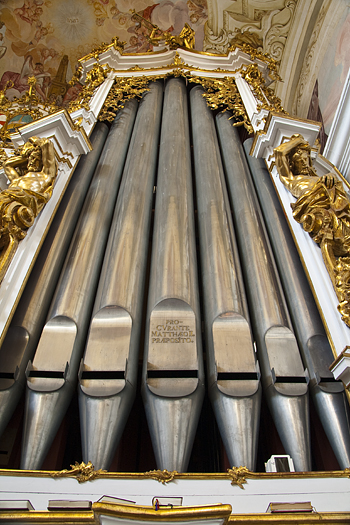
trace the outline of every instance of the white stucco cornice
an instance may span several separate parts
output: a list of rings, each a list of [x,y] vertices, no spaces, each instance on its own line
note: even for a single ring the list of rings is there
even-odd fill
[[[175,57],[179,57],[185,65],[195,70],[197,69],[211,73],[212,77],[217,78],[235,73],[239,68],[256,63],[265,77],[268,73],[267,64],[260,60],[256,59],[253,61],[248,54],[237,48],[226,55],[219,55],[183,49],[171,50],[164,49],[164,50],[157,52],[141,54],[121,54],[112,47],[99,55],[99,62],[103,65],[107,65],[115,70],[115,76],[138,76],[161,71],[165,73],[172,71],[174,68]],[[84,80],[88,71],[92,69],[97,60],[90,58],[82,63],[83,69],[83,75],[82,80]],[[138,71],[133,68],[142,68],[143,71]]]

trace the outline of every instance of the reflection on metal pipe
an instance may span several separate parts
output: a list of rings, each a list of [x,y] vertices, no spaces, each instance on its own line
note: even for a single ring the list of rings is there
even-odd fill
[[[153,192],[158,149],[158,140],[162,107],[163,87],[160,83],[151,84],[150,91],[144,96],[137,115],[118,197],[95,303],[86,350],[80,373],[79,400],[82,438],[83,460],[92,462],[95,468],[108,468],[126,423],[136,392],[140,332],[152,206]]]
[[[216,119],[235,223],[238,243],[243,264],[243,268],[254,334],[257,342],[259,362],[262,374],[263,385],[268,404],[285,450],[293,459],[296,470],[306,471],[311,469],[310,441],[307,382],[295,337],[292,331],[288,312],[273,256],[262,219],[261,213],[244,154],[237,132],[230,121],[228,113],[220,113]]]
[[[122,171],[136,111],[136,102],[127,106],[114,122],[101,155],[78,222],[63,268],[33,362],[28,365],[24,432],[22,450],[21,469],[38,469],[46,455],[70,402],[77,379],[78,368],[89,322],[102,261]]]
[[[251,470],[255,469],[258,439],[261,394],[258,367],[254,351],[243,283],[220,154],[213,117],[202,95],[204,90],[198,86],[191,90],[191,107],[196,183],[198,219],[205,317],[209,393],[225,448],[231,465],[245,465]]]
[[[40,336],[60,272],[92,177],[108,132],[108,127],[100,122],[96,127],[91,137],[93,150],[81,158],[65,193],[40,252],[7,333],[0,351],[0,435],[2,434],[18,403],[25,383],[25,371],[28,361],[32,359]]]
[[[166,85],[161,136],[152,256],[142,386],[142,393],[158,469],[185,471],[189,460],[204,395],[204,378],[195,247],[194,221],[186,89],[182,79],[171,79]]]
[[[340,381],[335,381],[329,367],[334,358],[316,305],[283,211],[263,159],[254,159],[249,153],[253,139],[249,139],[244,144],[248,162],[256,189],[274,253],[300,350],[309,373],[310,379],[310,391],[321,421],[334,452],[342,469],[350,467],[350,440],[349,407],[345,397],[343,385]]]

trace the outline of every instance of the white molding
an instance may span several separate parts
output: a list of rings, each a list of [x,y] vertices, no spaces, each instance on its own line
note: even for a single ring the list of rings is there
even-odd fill
[[[350,386],[350,347],[346,347],[341,354],[334,362],[331,366],[330,369],[334,375],[335,378],[341,380],[348,389]]]
[[[338,106],[333,120],[332,125],[324,151],[323,155],[328,158],[330,162],[337,166],[339,170],[350,183],[350,69],[349,69]]]
[[[189,477],[185,479],[176,479],[172,482],[163,484],[156,480],[135,478],[127,479],[110,476],[79,484],[76,479],[43,477],[30,475],[12,475],[10,470],[8,474],[0,476],[0,499],[30,500],[36,510],[46,510],[49,499],[85,500],[96,502],[104,495],[135,501],[137,505],[152,505],[153,497],[183,496],[183,506],[210,505],[219,503],[231,505],[233,514],[265,513],[270,502],[275,501],[285,502],[310,501],[317,512],[350,512],[350,481],[348,477],[339,477],[330,475],[310,476],[291,473],[281,478],[280,474],[271,475],[266,479],[247,479],[243,489],[236,485],[231,485],[230,479],[214,479],[210,477],[199,479]]]
[[[282,140],[286,137],[290,138],[294,134],[300,134],[312,145],[315,143],[321,124],[316,122],[296,119],[283,114],[272,113],[268,122],[266,132],[257,136],[256,140],[253,146],[251,153],[252,157],[262,157],[266,159],[269,164],[269,157],[273,154],[274,148],[281,144]]]
[[[217,78],[227,76],[227,71],[234,73],[238,69],[243,66],[247,66],[256,63],[263,74],[267,79],[268,69],[266,63],[258,59],[252,61],[249,55],[237,48],[226,55],[217,55],[178,48],[177,50],[166,50],[158,52],[139,54],[123,54],[111,47],[99,56],[99,61],[101,65],[107,65],[115,70],[115,76],[139,76],[164,73],[168,72],[167,65],[170,71],[174,70],[173,62],[177,54],[183,61],[186,66],[205,70],[211,72],[211,76]],[[95,58],[91,58],[82,63],[83,69],[83,73],[82,80],[84,80],[88,71],[91,70],[96,62]],[[142,68],[147,71],[131,71],[136,67]],[[225,74],[220,73],[220,69],[226,70]]]

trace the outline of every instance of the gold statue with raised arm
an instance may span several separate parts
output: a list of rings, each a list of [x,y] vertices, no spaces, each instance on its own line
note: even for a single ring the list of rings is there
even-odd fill
[[[3,164],[4,171],[10,183],[8,188],[0,192],[0,283],[3,278],[18,246],[19,241],[25,237],[28,229],[51,196],[57,172],[57,165],[52,143],[47,139],[41,139],[37,137],[33,137],[21,147],[19,154],[8,158]]]
[[[282,182],[293,195],[297,198],[297,202],[291,204],[294,217],[320,246],[323,258],[330,276],[339,301],[338,309],[342,316],[343,321],[350,327],[350,202],[342,183],[336,176],[330,173],[319,177],[312,165],[310,144],[300,135],[293,135],[289,141],[280,145],[274,150],[277,169]]]
[[[176,49],[180,47],[192,50],[195,45],[195,31],[190,27],[188,23],[185,24],[179,35],[172,35],[166,31],[157,36],[157,32],[161,31],[158,26],[152,24],[153,28],[148,38],[149,42],[157,46],[159,45],[159,42],[164,41],[165,45],[168,45],[170,49]]]

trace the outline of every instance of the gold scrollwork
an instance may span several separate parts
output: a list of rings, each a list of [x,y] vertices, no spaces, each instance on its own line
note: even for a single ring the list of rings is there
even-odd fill
[[[249,57],[253,60],[257,59],[267,64],[269,71],[269,76],[274,80],[280,81],[282,80],[278,72],[278,64],[275,59],[272,58],[268,53],[264,53],[260,50],[256,49],[248,43],[242,43],[237,40],[233,39],[231,42],[231,46],[229,47],[228,52],[233,51],[238,47],[240,49],[251,56]]]
[[[98,62],[96,62],[90,71],[89,70],[86,76],[85,84],[77,99],[71,102],[68,107],[68,111],[71,112],[83,108],[89,111],[89,102],[97,87],[99,87],[104,81],[111,69],[107,64],[102,65]]]
[[[169,483],[169,482],[173,481],[175,477],[178,473],[177,471],[159,470],[152,470],[154,471],[149,471],[145,473],[145,477],[146,477],[157,480],[157,481],[162,483],[163,484]]]
[[[155,80],[160,77],[146,77],[141,77],[116,78],[108,96],[105,101],[99,116],[99,120],[105,121],[106,120],[110,122],[114,119],[119,109],[123,108],[126,102],[130,99],[137,97],[137,98],[141,97],[143,93],[149,90],[149,82],[154,79]]]
[[[144,92],[149,90],[149,82],[157,80],[167,78],[171,76],[186,78],[189,82],[197,83],[203,86],[205,91],[204,96],[208,105],[212,110],[217,109],[224,110],[228,109],[232,112],[235,119],[233,126],[238,126],[243,125],[250,134],[253,130],[238,90],[236,86],[234,78],[226,77],[220,79],[195,76],[183,70],[180,56],[176,66],[172,72],[158,75],[135,77],[128,77],[116,78],[108,96],[103,106],[99,116],[99,120],[113,121],[119,109],[123,108],[127,100],[137,97],[140,98]]]
[[[90,481],[97,478],[102,474],[107,471],[100,469],[96,470],[90,460],[87,464],[83,462],[79,463],[76,461],[74,465],[71,465],[71,469],[66,469],[59,471],[50,473],[51,476],[55,478],[58,477],[75,477],[79,483],[84,483],[82,482]]]
[[[53,188],[57,173],[57,166],[52,142],[47,139],[41,139],[37,137],[33,137],[19,149],[17,154],[8,158],[3,162],[4,172],[10,182],[8,188],[0,192],[0,282],[1,282],[16,251],[19,243],[26,235],[28,230],[32,225],[36,217],[51,197]]]
[[[331,280],[339,302],[338,309],[346,325],[350,327],[350,201],[341,181],[331,173],[319,177],[312,165],[310,144],[299,134],[293,135],[291,139],[274,149],[277,169],[281,181],[297,200],[291,204],[294,219],[303,226],[304,230],[309,233],[313,240],[320,245],[322,256]]]
[[[274,111],[279,113],[288,114],[284,109],[281,104],[281,100],[276,96],[271,88],[266,87],[266,84],[262,74],[259,70],[257,64],[251,64],[245,69],[241,70],[242,77],[247,81],[257,99],[259,100],[260,104],[258,109],[265,109],[269,111]]]
[[[110,44],[104,43],[105,42],[102,43],[98,46],[94,47],[92,51],[87,55],[78,60],[80,63],[84,62],[91,58],[93,58],[97,61],[99,59],[99,55],[103,53],[109,49],[113,47],[113,48],[121,53],[122,53],[126,44],[125,40],[121,42],[117,36],[113,38]]]
[[[244,489],[243,485],[247,483],[246,479],[247,475],[251,474],[251,473],[247,467],[241,466],[239,467],[232,467],[231,469],[227,469],[227,471],[231,479],[231,485],[237,485],[242,489]]]
[[[195,45],[195,31],[190,27],[188,23],[185,24],[179,35],[172,35],[166,31],[164,32],[160,30],[158,26],[152,24],[153,26],[151,33],[148,39],[151,44],[158,46],[159,42],[163,41],[169,48],[173,50],[181,47],[186,49],[193,50]]]
[[[189,78],[189,82],[194,82],[202,85],[206,92],[203,96],[205,97],[208,106],[213,110],[219,109],[224,110],[228,109],[232,112],[235,119],[233,126],[244,126],[250,135],[253,131],[253,130],[235,82],[234,78],[230,77],[225,77],[221,79],[213,78],[209,78],[193,76]]]

